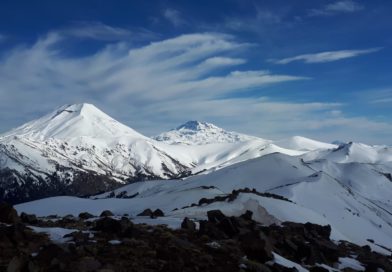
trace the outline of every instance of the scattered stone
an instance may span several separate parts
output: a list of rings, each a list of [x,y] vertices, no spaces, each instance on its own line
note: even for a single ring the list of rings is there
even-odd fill
[[[100,216],[101,217],[105,217],[114,216],[114,214],[110,211],[108,210],[106,210],[102,212]]]
[[[23,212],[22,212],[20,216],[21,219],[23,223],[30,224],[36,224],[38,223],[38,219],[37,219],[36,215],[32,214],[27,214]]]
[[[83,212],[81,213],[80,213],[78,217],[81,219],[86,220],[94,217],[95,216],[87,212]],[[101,216],[108,216],[106,215],[102,215],[101,213]]]
[[[152,217],[152,218],[161,217],[165,216],[164,215],[163,211],[159,209],[157,209],[153,212]]]
[[[60,227],[78,230],[64,236],[70,241],[62,244],[51,242],[46,234],[36,233],[22,223],[15,223],[0,224],[0,271],[99,271],[103,272],[124,271],[180,271],[189,272],[193,271],[214,272],[234,271],[249,272],[253,271],[264,272],[293,272],[298,270],[274,263],[272,251],[285,258],[301,265],[311,271],[327,271],[319,265],[323,264],[333,267],[340,257],[354,256],[365,267],[366,271],[392,271],[391,257],[372,252],[369,246],[362,247],[342,240],[337,244],[330,240],[331,227],[307,223],[305,224],[285,222],[280,225],[263,226],[252,220],[252,212],[248,211],[244,214],[238,217],[224,215],[219,209],[207,212],[208,220],[199,221],[200,229],[196,232],[196,223],[185,217],[179,229],[170,229],[163,225],[134,224],[126,217],[117,220],[109,216],[103,216],[95,220],[79,220],[90,216],[81,214],[80,218],[69,217],[56,220],[38,220],[37,225],[43,227]],[[25,214],[22,221],[35,221]],[[146,214],[155,214],[151,210]],[[346,267],[345,271],[353,271]]]
[[[181,228],[184,229],[192,231],[195,231],[196,229],[196,225],[193,221],[186,217],[185,217],[181,224]]]
[[[146,209],[142,212],[136,215],[139,216],[148,216],[152,217],[153,213],[151,209],[147,208],[149,209]]]

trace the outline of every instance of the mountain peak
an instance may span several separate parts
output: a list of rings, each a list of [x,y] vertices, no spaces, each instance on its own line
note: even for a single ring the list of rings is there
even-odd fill
[[[208,129],[220,129],[220,128],[210,123],[197,121],[195,120],[190,120],[192,121],[187,121],[187,122],[177,127],[176,130],[180,130],[185,129],[196,131]]]
[[[110,138],[122,136],[145,137],[132,129],[122,124],[103,112],[93,105],[88,103],[82,103],[78,104],[71,104],[65,105],[46,115],[40,118],[27,123],[9,132],[4,136],[16,136],[27,137],[31,139],[42,140],[50,138],[67,139],[81,137],[104,138]]]
[[[185,123],[179,126],[175,129],[160,134],[160,135],[153,137],[155,140],[164,142],[170,144],[202,145],[206,144],[221,143],[228,143],[241,142],[255,139],[259,139],[259,138],[225,130],[210,123],[192,120]]]

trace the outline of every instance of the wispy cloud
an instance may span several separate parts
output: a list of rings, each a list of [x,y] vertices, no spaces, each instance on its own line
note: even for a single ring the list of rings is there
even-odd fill
[[[109,41],[132,40],[134,41],[149,40],[157,38],[157,34],[143,28],[126,28],[114,27],[104,24],[100,22],[90,22],[83,21],[79,22],[73,22],[72,25],[56,32],[62,35],[85,39],[90,39],[102,41]]]
[[[311,16],[330,16],[345,13],[351,13],[359,11],[365,8],[364,7],[364,6],[355,1],[349,0],[344,0],[340,1],[337,1],[333,3],[328,4],[320,8],[314,9],[309,10],[308,15]]]
[[[336,61],[344,59],[351,58],[359,56],[376,52],[382,49],[382,47],[373,48],[360,50],[345,50],[331,51],[323,52],[308,54],[304,54],[292,57],[275,60],[269,60],[272,62],[278,64],[287,64],[296,61],[301,61],[305,63],[323,63]]]
[[[52,32],[28,47],[16,47],[4,54],[0,61],[0,129],[4,130],[37,117],[62,104],[81,102],[91,102],[109,114],[123,122],[148,135],[152,135],[175,126],[188,119],[199,119],[213,122],[228,129],[241,131],[269,138],[279,138],[294,134],[315,135],[320,132],[321,136],[327,135],[326,130],[332,130],[330,137],[344,140],[352,135],[359,135],[363,137],[367,132],[372,142],[379,140],[375,135],[383,135],[387,140],[389,136],[381,134],[391,130],[391,124],[376,122],[363,118],[345,118],[342,104],[333,102],[289,102],[278,101],[261,95],[263,90],[273,84],[303,80],[308,78],[296,75],[278,74],[264,70],[253,70],[239,69],[247,61],[245,53],[251,45],[237,41],[233,36],[214,33],[199,33],[178,36],[170,39],[162,40],[136,47],[127,42],[111,43],[92,55],[73,56],[62,50],[68,36],[61,32]],[[249,88],[259,92],[259,98],[248,97],[242,93]],[[367,124],[368,129],[363,133],[363,124]],[[342,131],[338,136],[335,131]]]
[[[6,40],[6,36],[2,34],[0,34],[0,43]]]
[[[178,27],[185,24],[186,22],[183,18],[181,14],[178,10],[170,8],[166,8],[163,12],[163,17],[176,27]]]
[[[0,60],[0,97],[1,95],[0,107],[11,114],[14,110],[9,109],[10,105],[19,106],[21,116],[27,113],[22,109],[33,108],[42,112],[63,103],[90,101],[99,105],[113,105],[112,109],[137,109],[138,115],[145,111],[146,105],[180,102],[185,105],[201,101],[206,101],[251,88],[258,88],[282,82],[301,80],[306,78],[298,76],[274,74],[267,71],[253,71],[233,69],[237,65],[243,64],[246,59],[226,56],[245,50],[250,44],[237,42],[232,36],[210,33],[205,33],[184,35],[135,48],[125,43],[112,44],[91,55],[82,57],[73,57],[61,51],[64,35],[53,32],[38,41],[30,47],[18,48],[9,52],[4,59]],[[1,115],[4,126],[7,114]],[[44,103],[42,97],[46,98]]]

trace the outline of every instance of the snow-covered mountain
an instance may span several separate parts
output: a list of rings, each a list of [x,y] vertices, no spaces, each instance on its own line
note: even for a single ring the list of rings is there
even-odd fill
[[[148,208],[161,209],[165,212],[168,222],[178,221],[185,216],[193,218],[205,218],[207,210],[218,209],[229,215],[240,215],[246,210],[253,211],[255,220],[265,224],[287,221],[308,222],[332,226],[332,238],[336,240],[346,240],[362,245],[368,245],[380,252],[390,255],[392,245],[392,148],[388,146],[374,146],[358,143],[329,144],[298,136],[283,140],[273,141],[226,131],[211,124],[192,121],[152,139],[143,135],[113,119],[90,104],[67,105],[41,118],[24,125],[0,136],[0,188],[1,198],[18,202],[49,196],[70,195],[47,198],[18,205],[17,210],[40,215],[58,214],[62,215],[87,211],[96,215],[109,208],[117,215],[126,213],[133,216]],[[73,197],[104,192],[88,198]]]
[[[189,172],[190,165],[183,164],[168,154],[158,146],[154,145],[154,141],[142,135],[113,119],[92,105],[88,104],[65,105],[55,111],[2,135],[0,139],[0,155],[2,162],[0,179],[1,197],[17,201],[45,196],[64,194],[72,194],[79,195],[95,193],[107,190],[116,186],[136,180],[156,178],[174,178]]]
[[[227,132],[210,124],[193,123],[195,129],[204,134],[204,140],[210,144],[203,144],[195,138],[197,144],[187,145],[179,145],[169,144],[146,137],[115,120],[90,104],[77,104],[63,106],[52,112],[0,136],[0,197],[6,199],[18,202],[42,197],[62,194],[79,195],[86,195],[108,190],[125,183],[149,179],[165,179],[182,177],[195,173],[211,171],[242,161],[275,152],[279,152],[292,155],[298,155],[304,153],[277,147],[269,141],[254,137]],[[188,122],[187,128],[183,127],[179,131],[190,130],[193,122]]]
[[[164,142],[170,144],[204,145],[206,144],[221,143],[232,143],[241,142],[258,139],[259,138],[235,132],[225,130],[210,123],[195,121],[188,121],[174,129],[167,132],[162,133],[154,137],[155,140]]]

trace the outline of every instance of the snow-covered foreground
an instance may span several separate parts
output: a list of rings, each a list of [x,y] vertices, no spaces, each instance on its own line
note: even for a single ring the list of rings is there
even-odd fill
[[[384,173],[392,173],[392,166],[387,164],[338,163],[323,159],[305,162],[302,157],[273,153],[262,157],[238,163],[204,175],[198,175],[182,180],[152,181],[130,184],[111,192],[88,199],[72,197],[54,197],[17,205],[16,209],[20,212],[32,213],[43,216],[54,214],[60,215],[77,214],[86,211],[96,215],[107,209],[118,215],[127,214],[134,216],[148,208],[163,210],[169,221],[177,222],[185,216],[200,219],[205,218],[207,210],[218,209],[228,215],[239,215],[250,209],[254,214],[254,219],[262,223],[267,224],[289,221],[304,223],[309,222],[325,225],[329,224],[332,228],[332,240],[347,240],[360,245],[367,244],[377,251],[389,254],[388,248],[392,248],[392,204],[390,198],[392,194],[392,183]],[[208,199],[229,194],[235,189],[242,189],[247,187],[262,192],[268,192],[286,197],[293,202],[253,193],[241,193],[233,200],[216,201],[208,204],[197,205],[202,198]],[[127,196],[132,198],[118,198],[114,196]]]

